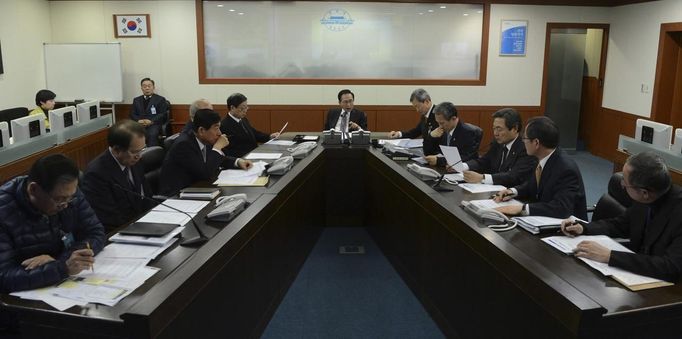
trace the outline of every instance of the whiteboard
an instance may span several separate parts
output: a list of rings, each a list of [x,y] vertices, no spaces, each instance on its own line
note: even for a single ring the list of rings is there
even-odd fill
[[[70,102],[82,99],[88,100],[94,99],[106,102],[123,102],[122,83],[121,43],[74,43],[72,44],[44,44],[46,81],[46,87],[57,95],[57,100]]]

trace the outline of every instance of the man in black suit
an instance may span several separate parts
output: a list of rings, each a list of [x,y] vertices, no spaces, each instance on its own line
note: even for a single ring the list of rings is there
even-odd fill
[[[561,149],[557,147],[559,142],[559,131],[555,123],[547,117],[541,116],[530,119],[525,129],[523,139],[527,154],[538,158],[538,164],[533,174],[522,184],[513,188],[500,191],[496,196],[495,201],[507,200],[516,197],[528,199],[532,202],[522,205],[498,207],[497,210],[510,215],[534,215],[558,218],[566,218],[572,215],[582,219],[587,219],[585,191],[581,175],[577,164]]]
[[[326,115],[326,120],[324,130],[334,129],[343,132],[349,132],[367,129],[367,118],[364,112],[354,108],[354,93],[348,89],[344,89],[339,92],[337,96],[340,108],[333,108],[329,110]]]
[[[582,234],[591,235],[603,234],[612,237],[630,239],[628,246],[634,253],[610,250],[592,241],[581,241],[574,250],[576,256],[594,260],[638,274],[657,278],[676,283],[680,280],[682,272],[682,188],[673,184],[667,166],[661,157],[653,152],[644,152],[630,157],[623,167],[623,178],[621,184],[635,203],[621,215],[610,219],[604,219],[590,223],[585,226],[566,220],[562,223],[562,230],[568,237]]]
[[[258,142],[263,143],[279,136],[278,132],[267,134],[256,130],[250,123],[247,117],[248,105],[247,97],[240,93],[234,93],[227,98],[228,115],[221,121],[220,129],[222,133],[229,136],[229,144],[224,151],[226,155],[236,157],[242,157],[258,147]]]
[[[520,133],[522,125],[519,113],[514,108],[504,108],[493,113],[493,134],[495,140],[491,142],[488,152],[480,158],[467,161],[463,164],[464,170],[463,174],[465,182],[501,185],[511,187],[521,184],[526,180],[537,165],[537,158],[527,155]]]
[[[421,88],[418,88],[411,93],[410,98],[411,104],[420,115],[420,121],[413,129],[404,131],[393,131],[389,132],[389,138],[416,138],[423,137],[426,143],[430,135],[431,131],[437,128],[438,124],[435,119],[434,109],[435,107],[430,96],[427,91]]]
[[[143,125],[131,120],[122,120],[109,128],[107,140],[110,147],[89,163],[84,173],[81,188],[97,216],[108,232],[131,221],[153,207],[152,203],[126,191],[130,190],[142,195],[151,197],[152,193],[150,186],[146,183],[143,169],[138,162],[145,147],[145,131]]]
[[[203,109],[197,111],[193,120],[194,129],[192,133],[181,133],[170,149],[165,158],[161,169],[160,192],[164,195],[174,195],[181,189],[200,181],[214,181],[221,165],[227,168],[249,169],[252,165],[251,161],[227,156],[222,151],[229,143],[227,137],[220,132],[220,116],[212,110]]]
[[[130,115],[130,119],[138,122],[144,126],[146,130],[145,134],[146,138],[147,146],[153,146],[158,145],[158,138],[161,133],[162,126],[168,119],[168,112],[169,108],[167,104],[167,100],[163,97],[154,93],[155,85],[154,81],[148,77],[141,80],[141,87],[143,95],[134,98]]]
[[[181,132],[184,133],[189,133],[193,131],[193,125],[192,121],[197,111],[201,109],[208,109],[213,110],[213,106],[208,100],[204,99],[198,99],[191,104],[189,108],[189,119],[183,128]]]
[[[457,147],[463,162],[478,158],[478,151],[482,137],[482,132],[479,127],[460,121],[456,107],[451,102],[444,102],[434,107],[435,119],[439,126],[431,132],[430,136],[438,141],[438,143],[424,143],[424,150],[425,158],[429,165],[434,166],[446,166],[446,158],[436,155],[441,153],[439,145],[452,146]]]

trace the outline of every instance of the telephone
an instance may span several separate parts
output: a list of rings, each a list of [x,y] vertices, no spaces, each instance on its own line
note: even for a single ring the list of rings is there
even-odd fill
[[[412,173],[420,179],[425,181],[430,180],[437,180],[441,178],[441,174],[434,170],[434,169],[423,167],[413,163],[407,164],[407,170]]]
[[[468,201],[462,201],[461,205],[465,211],[473,215],[478,221],[494,231],[498,232],[511,230],[517,226],[517,222],[508,218],[507,216],[497,210],[485,208],[481,208]]]
[[[317,147],[317,142],[302,142],[297,146],[292,148],[288,148],[287,151],[291,152],[291,156],[295,159],[302,159],[306,157],[313,149]]]
[[[247,198],[246,194],[242,193],[232,195],[228,196],[222,196],[216,199],[216,208],[212,211],[207,214],[205,218],[215,221],[221,221],[228,222],[245,209],[247,202]]]
[[[386,154],[390,158],[397,161],[402,160],[406,161],[410,159],[415,156],[411,153],[409,149],[397,146],[389,143],[384,143],[382,153]]]
[[[267,173],[273,175],[283,175],[290,170],[293,165],[294,159],[292,156],[285,156],[276,160],[267,167]]]
[[[370,136],[371,132],[369,131],[365,131],[361,130],[359,131],[355,131],[351,133],[351,143],[355,145],[368,145],[370,142]]]

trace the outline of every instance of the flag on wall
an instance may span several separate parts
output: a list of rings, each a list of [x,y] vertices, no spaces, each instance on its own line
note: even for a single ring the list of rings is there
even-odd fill
[[[125,37],[151,37],[149,18],[149,14],[130,14],[128,15],[114,15],[115,28],[116,32],[116,38]]]

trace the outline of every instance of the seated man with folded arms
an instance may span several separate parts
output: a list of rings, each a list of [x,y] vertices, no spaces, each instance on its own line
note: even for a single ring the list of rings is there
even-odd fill
[[[630,156],[623,167],[623,178],[621,183],[634,203],[619,217],[591,222],[585,226],[566,220],[562,223],[562,230],[567,236],[584,235],[606,235],[616,238],[629,238],[630,242],[628,246],[635,254],[611,250],[591,241],[581,241],[574,250],[576,256],[590,259],[638,274],[674,282],[680,281],[682,270],[682,188],[671,183],[671,176],[665,163],[660,156],[652,152],[645,152]]]
[[[488,152],[479,158],[470,160],[463,164],[464,168],[463,176],[465,181],[471,183],[479,183],[500,185],[511,187],[521,184],[529,177],[537,165],[537,158],[527,155],[520,133],[522,125],[519,113],[514,108],[504,108],[493,113],[493,133],[494,139],[491,143]]]
[[[354,107],[354,93],[348,89],[342,89],[337,95],[339,107],[328,110],[325,123],[324,130],[334,129],[343,132],[350,132],[362,130],[367,130],[367,117],[364,112]]]
[[[195,101],[190,105],[189,110],[189,119],[183,128],[181,132],[184,133],[188,133],[193,131],[193,123],[192,123],[194,116],[198,110],[203,109],[208,109],[213,110],[212,104],[207,100],[202,98]]]
[[[434,110],[435,114],[435,119],[439,126],[430,133],[431,137],[437,139],[439,143],[424,143],[424,150],[425,158],[429,165],[434,166],[446,166],[446,158],[436,155],[441,153],[439,145],[453,146],[457,147],[463,162],[478,158],[478,152],[482,136],[476,126],[460,121],[456,107],[450,102],[443,102],[436,106]]]
[[[108,232],[128,223],[153,207],[153,203],[127,191],[132,191],[138,194],[151,197],[153,194],[150,187],[145,181],[143,165],[138,162],[145,147],[145,128],[135,121],[124,119],[109,128],[107,140],[110,147],[89,163],[84,173],[81,189],[102,223]]]
[[[215,181],[221,165],[227,168],[249,169],[252,165],[251,161],[227,156],[222,151],[229,143],[227,138],[220,130],[220,116],[212,110],[202,109],[196,112],[193,121],[193,131],[189,133],[181,133],[166,155],[161,170],[160,193],[168,196],[176,194],[179,190],[201,181]]]
[[[226,155],[236,157],[242,157],[258,147],[258,143],[264,143],[279,136],[278,132],[267,134],[256,130],[250,123],[247,117],[248,103],[246,96],[240,93],[234,93],[227,98],[228,115],[222,121],[220,127],[221,132],[229,137],[229,144],[225,149]]]
[[[143,78],[140,83],[143,94],[133,99],[132,108],[130,114],[130,119],[138,122],[145,127],[146,141],[148,146],[153,146],[158,145],[158,138],[162,131],[162,125],[169,119],[168,114],[169,109],[166,98],[155,93],[155,81],[149,78]]]
[[[56,94],[51,91],[46,89],[42,89],[36,93],[35,102],[37,107],[28,114],[31,115],[39,115],[43,117],[45,122],[45,127],[48,131],[50,129],[50,125],[48,111],[55,108],[55,102]]]
[[[538,159],[538,165],[523,184],[498,192],[495,199],[497,202],[515,197],[522,199],[529,199],[530,203],[522,205],[506,206],[495,208],[499,211],[509,215],[534,215],[558,218],[566,218],[572,215],[582,219],[587,219],[585,191],[581,175],[577,164],[558,146],[559,140],[559,131],[555,123],[547,117],[541,116],[529,120],[524,132],[523,140],[527,154]]]
[[[74,275],[93,266],[94,255],[102,249],[106,241],[104,228],[83,195],[78,189],[79,170],[73,161],[60,154],[52,154],[38,160],[32,166],[27,176],[16,177],[0,187],[0,292],[5,293],[38,288],[56,284],[70,275]]]

